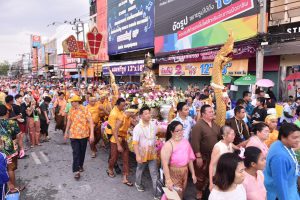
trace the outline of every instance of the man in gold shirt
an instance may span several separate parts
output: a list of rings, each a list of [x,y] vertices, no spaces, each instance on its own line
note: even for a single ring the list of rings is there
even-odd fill
[[[130,113],[124,113],[125,108],[126,104],[125,100],[123,98],[119,98],[116,103],[115,107],[112,110],[109,116],[108,121],[108,126],[105,131],[109,136],[110,134],[111,149],[110,156],[107,173],[109,177],[114,178],[115,176],[113,169],[116,162],[117,162],[119,154],[120,153],[122,154],[123,166],[123,180],[122,182],[128,186],[133,186],[133,184],[132,183],[128,181],[129,169],[129,150],[127,140],[127,132],[130,126]]]
[[[89,144],[92,152],[91,155],[92,158],[95,158],[96,156],[97,149],[96,146],[99,141],[100,141],[101,135],[101,129],[100,114],[100,110],[99,103],[98,103],[96,98],[94,97],[90,97],[89,100],[89,104],[87,105],[87,109],[90,114],[91,112],[92,119],[94,123],[94,142]]]

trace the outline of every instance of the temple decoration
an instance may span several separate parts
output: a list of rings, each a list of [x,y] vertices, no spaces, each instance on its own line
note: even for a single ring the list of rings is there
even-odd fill
[[[234,39],[232,33],[230,33],[228,38],[225,44],[224,45],[217,54],[215,58],[213,63],[212,74],[212,80],[211,85],[214,89],[215,94],[217,111],[216,112],[216,122],[219,126],[223,126],[225,124],[226,114],[226,109],[228,97],[225,87],[223,84],[222,73],[224,66],[232,60],[233,59],[229,56],[233,53]]]

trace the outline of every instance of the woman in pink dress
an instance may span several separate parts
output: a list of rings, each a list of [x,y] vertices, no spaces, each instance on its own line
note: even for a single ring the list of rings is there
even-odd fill
[[[266,123],[260,123],[256,124],[255,124],[253,128],[254,135],[250,137],[249,141],[245,147],[254,146],[258,148],[262,151],[262,153],[266,158],[267,156],[268,150],[269,150],[265,142],[269,137],[270,130]]]
[[[262,152],[259,148],[252,146],[245,148],[244,157],[245,157],[244,162],[245,168],[246,166],[245,173],[245,178],[243,184],[244,187],[246,191],[247,199],[248,200],[266,200],[266,189],[264,185],[264,176],[262,170],[265,168],[266,164],[266,159]]]
[[[177,121],[172,121],[168,126],[166,136],[166,142],[163,147],[161,151],[161,156],[164,174],[165,176],[165,184],[168,189],[177,191],[182,200],[184,192],[186,188],[188,175],[188,170],[190,170],[194,184],[197,182],[194,169],[193,162],[195,160],[195,156],[190,144],[187,140],[183,138],[183,125]],[[167,200],[165,194],[162,198],[162,200]]]

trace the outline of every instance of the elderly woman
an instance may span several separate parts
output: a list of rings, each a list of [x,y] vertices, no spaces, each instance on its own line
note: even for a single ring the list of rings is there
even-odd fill
[[[235,133],[233,129],[231,127],[227,126],[223,126],[220,131],[223,139],[221,140],[217,143],[215,145],[212,152],[211,159],[209,167],[209,175],[210,183],[209,187],[210,191],[212,190],[213,186],[213,177],[215,173],[216,166],[220,156],[224,154],[225,153],[233,153],[234,151],[234,149],[239,149],[233,143],[235,137]]]
[[[187,183],[188,174],[188,170],[190,170],[194,184],[197,182],[197,177],[196,179],[193,163],[194,159],[195,161],[195,156],[190,144],[183,136],[183,125],[177,121],[172,121],[168,126],[166,136],[166,141],[167,141],[163,147],[161,152],[161,156],[166,186],[170,190],[176,190],[182,200]],[[166,196],[163,196],[163,200],[167,199]]]
[[[56,124],[55,129],[62,130],[64,133],[65,129],[65,111],[67,103],[64,97],[65,97],[63,92],[59,92],[58,94],[58,98],[55,101],[53,107],[53,113],[55,113],[55,118]]]
[[[277,142],[279,132],[278,131],[277,129],[278,119],[276,115],[268,115],[265,120],[265,122],[268,126],[270,130],[270,132],[268,138],[265,142],[265,143],[268,147],[272,146],[270,145],[275,142],[276,140]]]

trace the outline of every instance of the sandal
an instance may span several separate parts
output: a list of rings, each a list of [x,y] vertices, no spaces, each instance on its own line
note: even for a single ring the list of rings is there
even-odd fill
[[[42,146],[42,144],[37,144],[37,146]]]
[[[110,170],[106,170],[107,175],[111,178],[114,178],[115,176],[115,174],[114,173],[109,171]]]
[[[78,172],[76,172],[74,177],[77,181],[80,177],[80,173]]]
[[[128,186],[128,187],[132,187],[133,185],[133,183],[128,181],[122,183]]]
[[[96,153],[94,151],[91,155],[91,158],[96,158]]]

